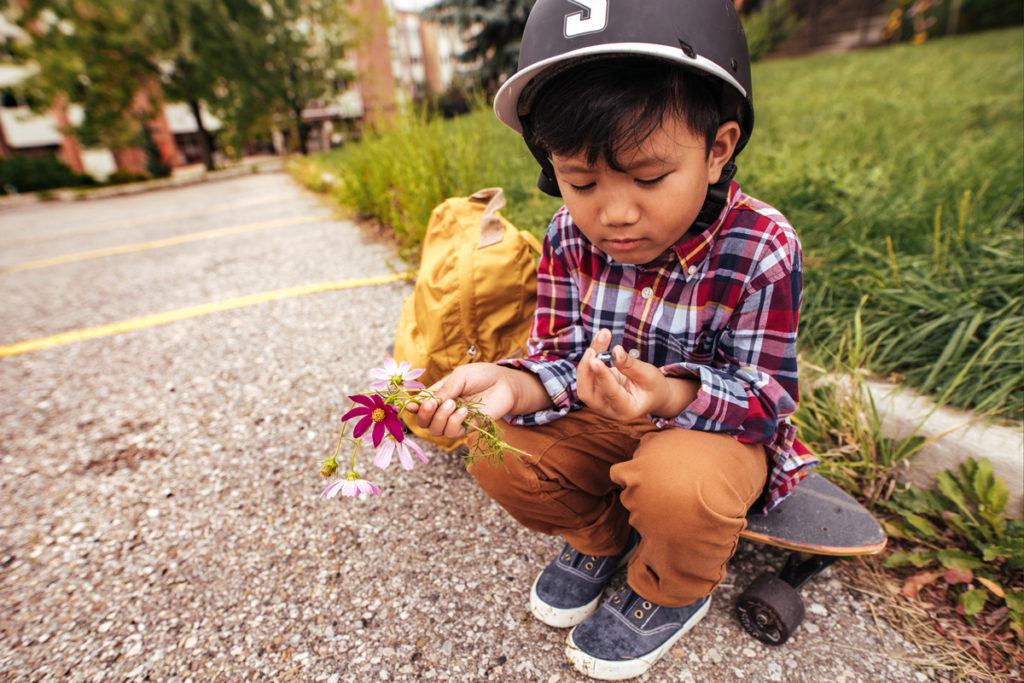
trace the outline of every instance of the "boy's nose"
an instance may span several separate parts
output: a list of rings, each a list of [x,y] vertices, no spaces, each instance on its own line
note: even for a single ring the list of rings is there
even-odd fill
[[[639,206],[627,197],[621,195],[612,197],[602,205],[601,212],[601,219],[604,224],[611,227],[631,225],[637,222],[640,216]]]

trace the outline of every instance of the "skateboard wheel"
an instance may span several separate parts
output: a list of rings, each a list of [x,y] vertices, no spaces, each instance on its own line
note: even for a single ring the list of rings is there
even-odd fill
[[[738,598],[735,605],[736,613],[742,625],[753,637],[769,645],[780,645],[786,642],[804,618],[803,602],[798,592],[790,585],[773,574],[766,573],[758,577]]]

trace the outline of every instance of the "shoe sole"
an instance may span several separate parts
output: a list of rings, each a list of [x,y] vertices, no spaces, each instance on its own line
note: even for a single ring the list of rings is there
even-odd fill
[[[541,576],[539,574],[531,587],[529,608],[536,619],[547,625],[558,628],[567,628],[575,626],[583,621],[596,610],[603,594],[603,590],[590,603],[574,608],[557,608],[543,601],[537,593],[537,584]],[[636,545],[620,559],[616,567],[618,569],[625,565],[636,550]]]
[[[550,626],[558,628],[566,628],[574,626],[580,623],[596,610],[603,592],[596,597],[590,602],[582,606],[574,608],[558,608],[545,603],[539,596],[537,592],[537,586],[540,576],[538,576],[531,589],[530,598],[530,608],[533,615],[542,622]]]
[[[599,659],[583,652],[573,641],[573,630],[567,635],[566,656],[578,671],[592,678],[603,680],[624,680],[639,676],[646,672],[681,638],[703,619],[710,607],[710,598],[688,621],[679,631],[654,650],[634,659],[613,661]]]

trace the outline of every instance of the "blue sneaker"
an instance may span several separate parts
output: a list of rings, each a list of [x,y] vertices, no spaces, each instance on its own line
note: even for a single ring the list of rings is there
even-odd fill
[[[639,542],[639,535],[632,529],[625,548],[620,554],[612,556],[594,556],[581,554],[566,543],[558,556],[538,576],[531,589],[530,604],[531,611],[536,618],[548,625],[561,628],[575,626],[584,620],[596,609],[603,590],[617,569],[626,563]]]
[[[652,666],[684,635],[705,616],[710,606],[710,596],[706,596],[687,606],[676,608],[666,608],[645,600],[625,583],[587,619],[569,632],[566,654],[571,663],[581,672],[593,678],[604,680],[623,680],[643,674]]]

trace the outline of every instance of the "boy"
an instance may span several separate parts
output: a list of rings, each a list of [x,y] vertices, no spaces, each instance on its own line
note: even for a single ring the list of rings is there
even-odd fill
[[[538,300],[527,357],[461,366],[434,387],[436,395],[417,409],[417,423],[436,435],[461,436],[466,413],[454,399],[477,396],[489,416],[506,418],[503,440],[530,456],[508,456],[498,465],[481,462],[470,469],[484,490],[523,525],[565,539],[563,551],[537,576],[530,599],[532,613],[548,625],[570,628],[566,655],[580,671],[596,678],[615,680],[641,675],[708,612],[711,593],[723,578],[750,507],[770,508],[779,502],[815,462],[794,449],[794,429],[787,420],[797,404],[796,331],[802,284],[800,246],[793,229],[775,209],[743,194],[732,180],[734,158],[748,140],[753,125],[748,56],[742,28],[729,0],[601,0],[595,1],[539,0],[530,14],[522,42],[519,71],[502,86],[494,101],[497,117],[522,135],[542,167],[540,187],[565,199],[548,228],[538,272]],[[598,607],[603,591],[616,569],[628,561],[626,583]]]

